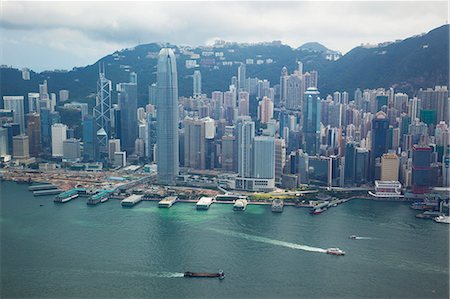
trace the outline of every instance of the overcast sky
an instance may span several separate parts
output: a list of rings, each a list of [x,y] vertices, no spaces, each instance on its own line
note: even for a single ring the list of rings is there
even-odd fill
[[[401,39],[430,30],[447,23],[448,1],[433,2],[404,1],[400,2],[359,1],[355,2],[217,2],[10,2],[0,1],[0,63],[20,67],[29,67],[36,71],[60,68],[65,69],[94,63],[100,58],[117,50],[144,43],[157,42],[169,42],[180,45],[203,45],[212,43],[215,39],[242,42],[253,42],[279,40],[293,47],[297,47],[306,42],[317,41],[331,49],[346,52],[362,43],[376,43]]]

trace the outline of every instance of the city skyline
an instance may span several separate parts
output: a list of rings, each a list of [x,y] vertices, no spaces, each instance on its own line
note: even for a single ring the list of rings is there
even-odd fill
[[[175,44],[196,46],[211,44],[217,39],[238,42],[258,42],[278,40],[293,47],[297,47],[307,42],[320,42],[330,49],[344,53],[357,46],[367,43],[374,44],[402,39],[448,23],[447,16],[448,7],[446,1],[426,2],[366,2],[322,2],[318,1],[300,2],[206,2],[201,4],[202,18],[191,19],[190,15],[197,12],[200,4],[168,2],[138,2],[124,10],[121,2],[96,2],[87,4],[80,2],[59,3],[7,2],[2,4],[2,19],[0,23],[0,33],[2,37],[2,54],[0,64],[12,65],[18,67],[28,67],[36,71],[52,69],[64,69],[91,64],[101,57],[118,50],[152,42],[169,42]],[[226,10],[234,18],[220,18]],[[284,20],[279,22],[264,22],[260,20]],[[163,23],[168,29],[161,31]],[[72,13],[68,13],[67,6],[71,8]],[[296,16],[300,10],[301,18]],[[75,17],[82,14],[83,18]]]

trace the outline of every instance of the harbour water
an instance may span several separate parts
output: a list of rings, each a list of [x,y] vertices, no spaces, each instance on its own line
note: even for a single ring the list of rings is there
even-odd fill
[[[207,211],[197,211],[194,203],[178,203],[169,209],[158,209],[157,202],[142,202],[132,208],[122,208],[119,200],[110,200],[96,206],[86,206],[86,198],[79,197],[65,204],[52,203],[54,196],[33,197],[27,186],[9,182],[0,182],[1,274],[1,298],[17,297],[92,298],[106,297],[129,298],[262,298],[317,297],[348,298],[352,297],[407,298],[449,298],[449,226],[415,218],[416,211],[410,209],[407,203],[377,202],[366,200],[353,200],[316,216],[310,215],[306,209],[285,206],[283,213],[272,213],[270,206],[248,206],[245,212],[233,212],[232,205],[214,204]],[[184,278],[183,271],[216,272],[222,268],[226,276],[225,280]],[[326,255],[324,249],[336,246],[346,251],[346,256]],[[362,237],[355,240],[347,238],[353,234]]]

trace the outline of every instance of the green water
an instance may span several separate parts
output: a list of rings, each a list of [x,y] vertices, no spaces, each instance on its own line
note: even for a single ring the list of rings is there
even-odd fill
[[[449,298],[449,226],[415,218],[415,213],[407,204],[361,200],[355,200],[331,209],[321,215],[311,216],[306,209],[286,207],[282,214],[272,214],[269,206],[249,206],[245,212],[234,212],[231,205],[213,204],[208,211],[195,211],[195,204],[179,203],[168,209],[159,209],[155,202],[143,202],[132,208],[122,208],[119,201],[112,200],[94,207],[87,206],[83,197],[64,204],[53,204],[53,197],[33,197],[27,186],[1,181],[0,225],[1,229],[1,298],[19,297],[134,298],[305,298],[318,297],[347,298],[351,297],[408,298]],[[222,281],[215,279],[192,279],[181,277],[184,271],[217,271],[223,269],[227,277]],[[347,252],[346,256],[338,257],[325,254],[323,250],[330,247],[339,247]],[[350,234],[366,237],[359,240],[347,239]]]

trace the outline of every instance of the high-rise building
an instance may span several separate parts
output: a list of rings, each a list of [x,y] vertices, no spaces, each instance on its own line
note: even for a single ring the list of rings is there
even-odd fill
[[[96,131],[97,133],[97,124],[94,118],[90,115],[86,115],[83,119],[83,129],[82,133],[83,145],[83,160],[88,162],[91,161],[96,161],[98,157],[98,149]]]
[[[369,170],[369,152],[367,149],[358,147],[356,148],[355,157],[355,183],[358,184],[364,184],[368,182]]]
[[[60,90],[59,93],[59,100],[60,102],[64,102],[69,100],[69,91],[67,90]]]
[[[287,81],[288,77],[289,77],[287,68],[285,67],[283,67],[281,72],[280,81],[280,99],[278,104],[283,105],[285,105],[286,101],[287,93]]]
[[[106,78],[104,69],[99,72],[99,78],[97,82],[97,86],[96,105],[94,108],[93,113],[94,118],[96,121],[98,130],[96,134],[97,136],[99,149],[102,154],[105,154],[108,142],[108,139],[111,135],[111,99],[112,85],[111,81]]]
[[[205,121],[201,119],[185,118],[184,123],[184,166],[193,168],[198,169],[205,169],[206,165],[206,153],[205,146],[206,148],[205,127]]]
[[[115,159],[115,153],[117,152],[121,152],[121,143],[120,139],[112,139],[108,140],[108,158],[110,162],[110,163],[114,163]]]
[[[422,108],[426,110],[431,110],[435,111],[438,122],[444,120],[448,121],[449,108],[448,104],[449,92],[446,86],[435,86],[435,89],[429,88],[425,90],[420,89],[417,94],[417,97],[421,100]]]
[[[252,177],[256,178],[271,179],[275,179],[275,143],[273,137],[265,136],[257,136],[253,138],[252,169]]]
[[[23,133],[25,132],[25,124],[24,103],[24,97],[22,96],[3,96],[4,105],[4,109],[8,109],[13,111],[13,116],[14,122],[19,124],[20,126],[20,132]]]
[[[58,112],[53,112],[48,108],[41,108],[40,110],[41,126],[41,131],[42,147],[46,153],[50,153],[51,149],[51,138],[52,136],[51,127],[53,124],[60,123],[60,116]]]
[[[271,119],[273,118],[274,105],[272,100],[268,97],[264,97],[258,104],[258,118],[261,122],[262,123],[266,123]]]
[[[238,79],[237,77],[238,84],[237,89],[238,87],[238,91],[246,90],[246,64],[242,63],[241,63],[238,68]]]
[[[121,139],[122,150],[127,152],[129,154],[133,153],[135,146],[135,141],[138,136],[137,132],[138,128],[137,113],[137,85],[134,83],[120,83],[118,86],[118,102],[120,110],[120,115],[121,121],[120,125],[121,129],[120,139]]]
[[[41,126],[40,115],[36,113],[29,113],[31,114],[27,114],[27,123],[28,125],[27,130],[27,134],[29,138],[29,150],[30,156],[34,157],[38,157],[40,155],[41,151]]]
[[[152,83],[154,84],[149,85],[149,104],[156,106],[157,104],[157,87],[156,83]]]
[[[400,163],[399,159],[397,155],[392,153],[387,153],[382,156],[381,161],[381,180],[384,181],[398,181],[399,179],[399,171]]]
[[[239,119],[237,125],[237,138],[238,160],[238,172],[240,177],[252,177],[252,167],[253,140],[255,136],[255,123],[248,118]]]
[[[20,134],[13,137],[13,158],[16,159],[27,159],[30,157],[29,152],[29,140],[28,136],[24,134]]]
[[[238,94],[238,116],[248,116],[250,112],[249,109],[250,104],[249,93],[246,91],[240,91]]]
[[[172,49],[166,48],[162,48],[159,54],[157,69],[157,87],[158,91],[157,104],[157,143],[158,151],[157,161],[158,182],[170,185],[175,183],[176,178],[179,173],[178,115],[178,95],[177,72],[175,55]]]
[[[28,93],[28,111],[31,112],[35,112],[39,113],[40,111],[40,106],[39,99],[40,101],[39,93],[34,93]]]
[[[195,70],[193,76],[193,96],[197,98],[200,98],[202,93],[202,81],[201,74],[200,70]]]
[[[345,147],[344,171],[344,184],[348,185],[352,185],[354,183],[355,179],[355,161],[356,147],[356,143],[352,142],[348,142]]]
[[[281,138],[277,138],[276,140],[275,138],[275,183],[277,184],[281,184],[281,182],[282,176],[286,161],[286,147],[285,140]]]
[[[375,163],[374,162],[376,158],[381,158],[382,155],[387,152],[388,148],[388,139],[389,119],[388,121],[387,116],[383,111],[379,111],[372,120],[371,153],[373,165],[374,167]]]
[[[295,72],[296,73],[292,74],[287,78],[286,83],[286,99],[285,106],[287,109],[294,110],[299,110],[301,109],[302,101],[302,82],[301,73],[299,76],[299,74]]]
[[[55,157],[62,157],[63,155],[63,143],[67,138],[67,126],[61,123],[56,123],[51,126],[51,136],[52,152],[52,156]]]
[[[431,186],[432,178],[431,163],[432,149],[428,146],[424,146],[414,145],[412,152],[412,192],[418,194],[422,194],[427,192]]]
[[[308,155],[313,156],[319,153],[320,140],[320,136],[321,104],[320,95],[319,91],[315,88],[311,87],[312,88],[308,88],[304,95],[304,100],[302,113],[303,123],[303,128],[304,148]]]
[[[20,134],[20,125],[16,123],[7,123],[2,126],[7,130],[7,136],[8,142],[7,153],[10,155],[12,155],[13,151],[13,137]]]
[[[71,138],[63,141],[63,160],[75,162],[81,160],[81,148],[79,139]]]

